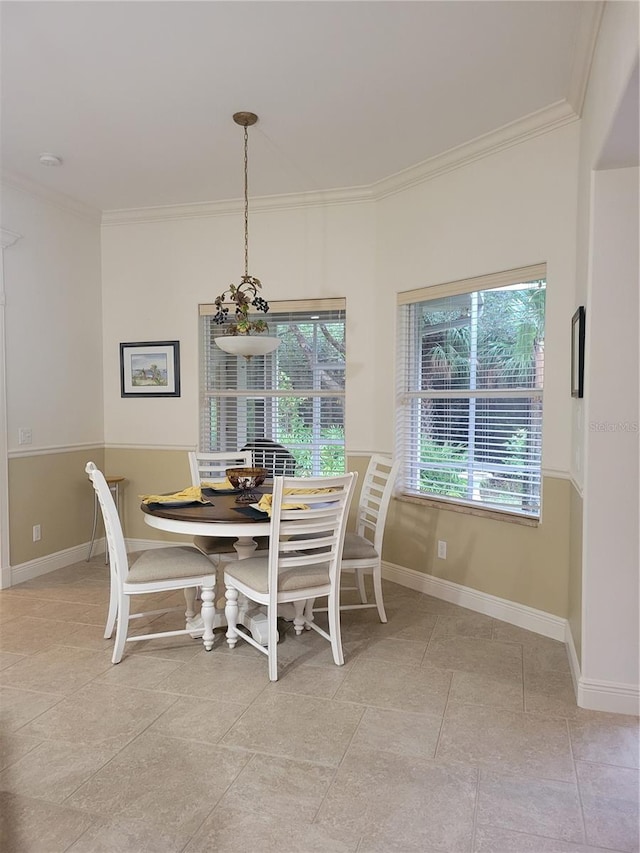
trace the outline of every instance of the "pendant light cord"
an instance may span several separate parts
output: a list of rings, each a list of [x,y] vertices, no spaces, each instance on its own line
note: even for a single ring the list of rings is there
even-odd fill
[[[248,277],[248,192],[248,129],[245,124],[244,131],[244,226],[245,238],[244,242],[245,256],[245,277]]]

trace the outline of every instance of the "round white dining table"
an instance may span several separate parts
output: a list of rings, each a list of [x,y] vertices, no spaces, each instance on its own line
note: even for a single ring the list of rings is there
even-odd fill
[[[255,537],[269,536],[270,524],[268,516],[236,501],[237,493],[228,494],[204,489],[203,494],[210,502],[205,504],[174,505],[141,503],[145,524],[156,529],[189,537],[206,536],[232,538],[236,540],[234,544],[238,559],[251,557],[257,546]],[[245,600],[239,608],[238,622],[247,628],[257,642],[267,645],[267,617],[260,608]],[[191,629],[193,637],[202,636],[205,647],[209,651],[213,645],[213,638],[205,636],[201,615],[194,612],[195,590],[184,590],[187,607],[186,628]],[[214,590],[214,628],[227,625],[223,606],[220,606]],[[259,489],[258,497],[263,493],[271,489]]]

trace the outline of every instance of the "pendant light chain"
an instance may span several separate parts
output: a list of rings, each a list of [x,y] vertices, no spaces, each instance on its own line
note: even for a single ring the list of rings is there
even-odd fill
[[[241,355],[248,359],[255,355],[264,355],[274,351],[280,343],[280,339],[273,337],[248,337],[268,331],[268,325],[264,319],[250,316],[250,311],[266,314],[269,310],[269,303],[260,295],[261,283],[259,279],[249,275],[248,259],[249,255],[249,212],[248,189],[248,127],[254,125],[258,120],[258,116],[251,112],[238,112],[233,115],[233,121],[244,128],[244,256],[245,262],[244,273],[239,284],[232,283],[214,299],[215,312],[212,316],[212,323],[226,327],[227,334],[216,336],[215,342],[219,348],[226,352],[236,355]],[[233,315],[230,315],[229,304],[235,306]]]
[[[248,129],[245,124],[244,131],[244,227],[245,237],[244,241],[245,257],[245,278],[249,276],[248,269]]]

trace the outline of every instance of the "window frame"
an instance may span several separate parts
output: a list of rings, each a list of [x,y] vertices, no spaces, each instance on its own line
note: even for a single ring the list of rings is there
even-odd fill
[[[546,290],[546,264],[542,263],[488,275],[397,293],[396,443],[395,452],[402,462],[396,488],[396,498],[410,502],[530,525],[537,525],[542,519],[542,435],[544,400],[544,378],[541,387],[495,388],[486,389],[458,388],[445,390],[421,389],[419,379],[422,362],[422,344],[424,329],[418,310],[411,310],[411,306],[422,306],[426,303],[458,296],[478,294],[531,282],[544,281]],[[464,498],[420,490],[419,472],[426,467],[416,454],[423,436],[420,421],[420,404],[423,399],[448,399],[487,399],[503,401],[531,398],[540,399],[539,431],[540,435],[540,454],[537,463],[524,463],[508,467],[508,471],[531,472],[538,483],[536,496],[538,501],[538,512],[512,509],[503,504],[494,504],[469,497],[469,478],[467,492]],[[461,464],[465,474],[479,470],[478,460],[474,457]],[[450,471],[455,468],[455,464],[444,462],[441,467]],[[505,468],[505,463],[491,463],[485,467]],[[429,462],[429,468],[438,467],[437,462]]]
[[[261,435],[251,436],[248,415],[252,399],[259,409],[262,400],[264,436],[285,445],[293,453],[310,454],[310,475],[322,474],[322,449],[331,446],[341,447],[344,471],[346,468],[345,414],[346,400],[346,299],[342,298],[272,301],[266,319],[271,326],[270,334],[275,334],[274,323],[284,323],[283,315],[290,315],[290,324],[313,324],[313,355],[309,370],[313,378],[310,388],[278,388],[278,350],[265,356],[254,356],[253,359],[264,359],[265,378],[270,373],[269,387],[258,389],[247,387],[248,363],[241,357],[224,354],[216,348],[213,356],[208,355],[216,337],[225,333],[224,326],[206,325],[206,320],[216,313],[216,306],[211,304],[199,304],[199,447],[202,452],[237,449]],[[277,437],[278,401],[282,398],[297,398],[311,400],[313,416],[311,425],[312,441],[303,443],[283,442]],[[318,359],[319,327],[323,320],[327,323],[343,323],[345,352],[342,360],[335,364]],[[341,399],[343,411],[341,440],[321,435],[322,423],[321,402],[323,398]],[[207,436],[212,430],[211,401],[227,397],[236,400],[236,413],[224,412],[222,406],[220,420],[228,418],[227,427],[219,426],[216,440],[207,441]],[[211,389],[212,371],[235,364],[237,388]],[[343,378],[341,390],[321,388],[321,372],[328,369],[342,371]]]

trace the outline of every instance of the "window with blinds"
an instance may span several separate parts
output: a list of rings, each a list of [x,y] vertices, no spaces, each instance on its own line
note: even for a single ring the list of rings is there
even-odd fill
[[[302,302],[273,302],[266,317],[270,335],[279,337],[282,342],[273,353],[248,359],[227,354],[214,344],[215,338],[224,333],[224,328],[212,322],[214,305],[200,305],[200,447],[203,452],[240,449],[249,444],[260,444],[265,439],[284,446],[296,458],[295,476],[341,474],[345,469],[344,421],[345,415],[345,299],[327,299]]]
[[[536,266],[399,294],[397,440],[402,466],[399,481],[400,490],[407,495],[463,503],[539,519],[541,506],[541,463],[546,265]]]

